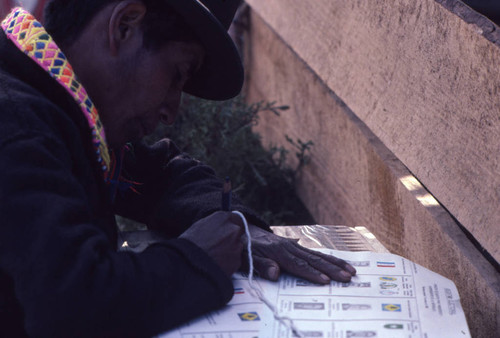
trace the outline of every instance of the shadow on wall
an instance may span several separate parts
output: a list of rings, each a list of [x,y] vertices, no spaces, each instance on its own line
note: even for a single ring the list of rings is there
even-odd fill
[[[478,12],[484,15],[494,22],[498,25],[500,25],[500,0],[461,0],[466,4]]]

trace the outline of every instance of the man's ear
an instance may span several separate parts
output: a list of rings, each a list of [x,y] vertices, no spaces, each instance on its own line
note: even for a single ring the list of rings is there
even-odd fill
[[[146,7],[141,1],[135,0],[126,0],[118,3],[112,11],[108,26],[108,31],[109,45],[112,55],[116,55],[121,48],[134,37],[137,37],[141,32],[141,24],[146,13]]]

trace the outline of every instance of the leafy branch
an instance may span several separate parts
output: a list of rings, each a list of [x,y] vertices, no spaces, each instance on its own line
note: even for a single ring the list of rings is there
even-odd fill
[[[259,113],[269,111],[279,116],[290,107],[283,105],[278,105],[274,102],[259,102],[248,104],[240,97],[227,101],[218,102],[208,101],[185,95],[181,105],[177,120],[173,126],[161,126],[149,140],[153,141],[168,136],[184,151],[196,158],[212,166],[220,177],[231,176],[234,190],[246,204],[250,206],[271,224],[312,224],[314,221],[296,194],[294,188],[295,178],[309,160],[308,153],[313,145],[311,141],[304,142],[299,139],[294,140],[285,135],[287,140],[296,150],[298,165],[295,169],[286,165],[288,152],[284,147],[271,147],[267,150],[262,146],[260,136],[251,129],[259,123]]]

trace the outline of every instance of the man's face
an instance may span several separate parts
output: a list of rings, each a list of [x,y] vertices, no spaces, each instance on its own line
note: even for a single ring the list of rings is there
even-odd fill
[[[98,111],[105,129],[106,138],[110,147],[115,148],[122,146],[127,142],[137,140],[150,133],[154,130],[160,121],[170,124],[174,122],[179,106],[182,89],[186,82],[199,68],[203,60],[204,52],[203,47],[195,42],[169,42],[158,50],[153,51],[144,49],[133,55],[127,60],[122,61],[120,66],[113,69],[115,81],[103,92],[99,93],[99,102]]]

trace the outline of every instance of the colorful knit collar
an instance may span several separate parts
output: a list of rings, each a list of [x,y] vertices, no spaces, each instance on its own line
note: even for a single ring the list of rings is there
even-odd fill
[[[108,178],[110,163],[110,153],[107,145],[103,126],[101,122],[96,108],[82,85],[78,80],[73,70],[66,57],[43,27],[30,13],[23,9],[18,7],[13,9],[11,13],[5,18],[1,25],[7,36],[18,48],[33,60],[53,77],[59,84],[65,88],[78,104],[87,120],[92,133],[93,145],[96,153],[97,159],[103,171],[104,179]]]

